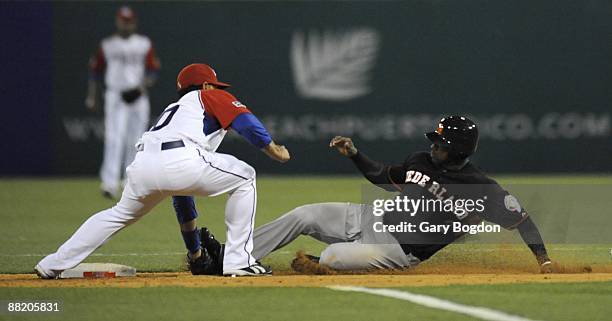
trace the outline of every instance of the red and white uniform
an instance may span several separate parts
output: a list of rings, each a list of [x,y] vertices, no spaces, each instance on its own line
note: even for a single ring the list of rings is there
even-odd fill
[[[185,95],[177,102],[168,106],[161,115],[150,131],[144,133],[142,139],[157,139],[165,141],[183,140],[192,143],[202,150],[213,152],[217,149],[233,120],[241,113],[250,113],[249,109],[238,101],[233,95],[223,90],[214,89],[205,91],[193,91]],[[210,123],[219,125],[212,133],[204,134],[203,123]],[[167,125],[162,125],[171,117]],[[208,117],[205,122],[204,115]]]
[[[255,259],[251,254],[253,247],[253,232],[257,201],[255,171],[251,166],[233,156],[215,152],[232,122],[239,114],[251,112],[230,94],[222,90],[191,91],[165,109],[156,122],[142,137],[137,144],[139,151],[127,171],[127,182],[120,201],[113,208],[101,211],[89,218],[57,252],[46,257],[38,265],[45,271],[61,271],[76,266],[118,231],[145,215],[157,204],[168,196],[183,195],[215,196],[224,193],[229,194],[225,210],[225,221],[227,229],[223,268],[226,272],[255,265]],[[163,150],[162,146],[181,140],[185,146]],[[210,125],[207,135],[203,128]]]
[[[103,39],[95,56],[90,63],[90,68],[95,77],[103,77],[106,90],[104,97],[105,127],[105,143],[103,163],[100,172],[103,189],[115,194],[120,190],[120,183],[124,168],[133,160],[135,153],[134,145],[139,136],[145,131],[149,121],[150,106],[148,97],[145,93],[130,105],[121,99],[121,92],[143,86],[145,81],[146,73],[157,71],[160,67],[151,42],[148,37],[137,34],[133,34],[126,38],[115,35]]]

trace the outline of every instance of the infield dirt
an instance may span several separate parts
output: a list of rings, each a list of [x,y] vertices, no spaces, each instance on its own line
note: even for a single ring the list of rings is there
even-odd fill
[[[445,264],[440,262],[432,264],[424,264],[405,270],[381,270],[357,272],[343,272],[331,270],[307,269],[307,273],[299,273],[292,270],[277,270],[273,276],[257,277],[238,277],[194,276],[187,272],[139,272],[136,277],[85,279],[40,280],[35,274],[0,274],[0,288],[17,287],[61,287],[73,288],[106,287],[129,288],[152,287],[317,287],[336,285],[345,285],[381,287],[427,286],[528,283],[569,283],[612,281],[612,264],[587,265],[574,263],[556,264],[558,273],[540,274],[537,266],[527,264],[522,260],[523,264],[509,265],[482,265],[478,266],[468,263]],[[303,257],[303,251],[298,251],[297,258]]]
[[[321,287],[333,285],[347,285],[377,287],[430,286],[485,284],[542,283],[568,283],[612,281],[612,273],[543,274],[445,274],[395,275],[373,274],[351,275],[279,275],[264,277],[237,277],[193,276],[186,272],[176,273],[140,273],[135,277],[104,279],[82,279],[42,280],[33,274],[0,274],[0,287],[59,287],[77,288],[102,287],[133,288],[148,287]]]

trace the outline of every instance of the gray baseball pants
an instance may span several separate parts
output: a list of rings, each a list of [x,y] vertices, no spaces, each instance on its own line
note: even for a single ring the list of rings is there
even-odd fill
[[[395,238],[389,233],[373,232],[372,223],[382,219],[371,214],[366,205],[347,203],[319,203],[300,206],[285,214],[273,221],[255,229],[253,241],[254,245],[252,253],[256,259],[260,259],[272,252],[283,247],[301,235],[307,235],[330,245],[320,254],[320,263],[338,270],[398,269],[417,265],[421,261],[414,256],[405,254]]]

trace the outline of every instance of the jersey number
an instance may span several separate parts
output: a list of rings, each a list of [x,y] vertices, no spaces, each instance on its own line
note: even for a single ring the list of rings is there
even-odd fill
[[[177,105],[166,109],[157,119],[154,126],[150,128],[149,132],[150,131],[156,131],[161,129],[169,124],[172,118],[175,114],[177,111],[180,105]],[[164,119],[162,123],[160,125],[160,120]],[[165,117],[163,116],[167,114],[168,115],[164,118]]]

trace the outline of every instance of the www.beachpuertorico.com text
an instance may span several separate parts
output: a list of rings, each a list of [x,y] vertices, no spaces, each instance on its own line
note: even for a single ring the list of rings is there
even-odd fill
[[[475,199],[427,199],[423,197],[414,199],[407,196],[397,196],[393,199],[377,199],[372,202],[373,215],[378,216],[382,216],[387,213],[393,213],[393,215],[403,214],[413,217],[417,215],[448,213],[456,215],[458,221],[446,222],[443,224],[432,224],[425,219],[419,222],[402,222],[395,224],[386,224],[382,222],[375,222],[373,226],[374,232],[409,233],[414,233],[418,232],[427,233],[438,233],[447,234],[451,232],[456,233],[465,233],[472,234],[501,232],[501,227],[496,224],[485,224],[483,221],[478,224],[464,224],[460,221],[465,218],[471,213],[480,214],[485,211],[485,205],[486,197]]]

